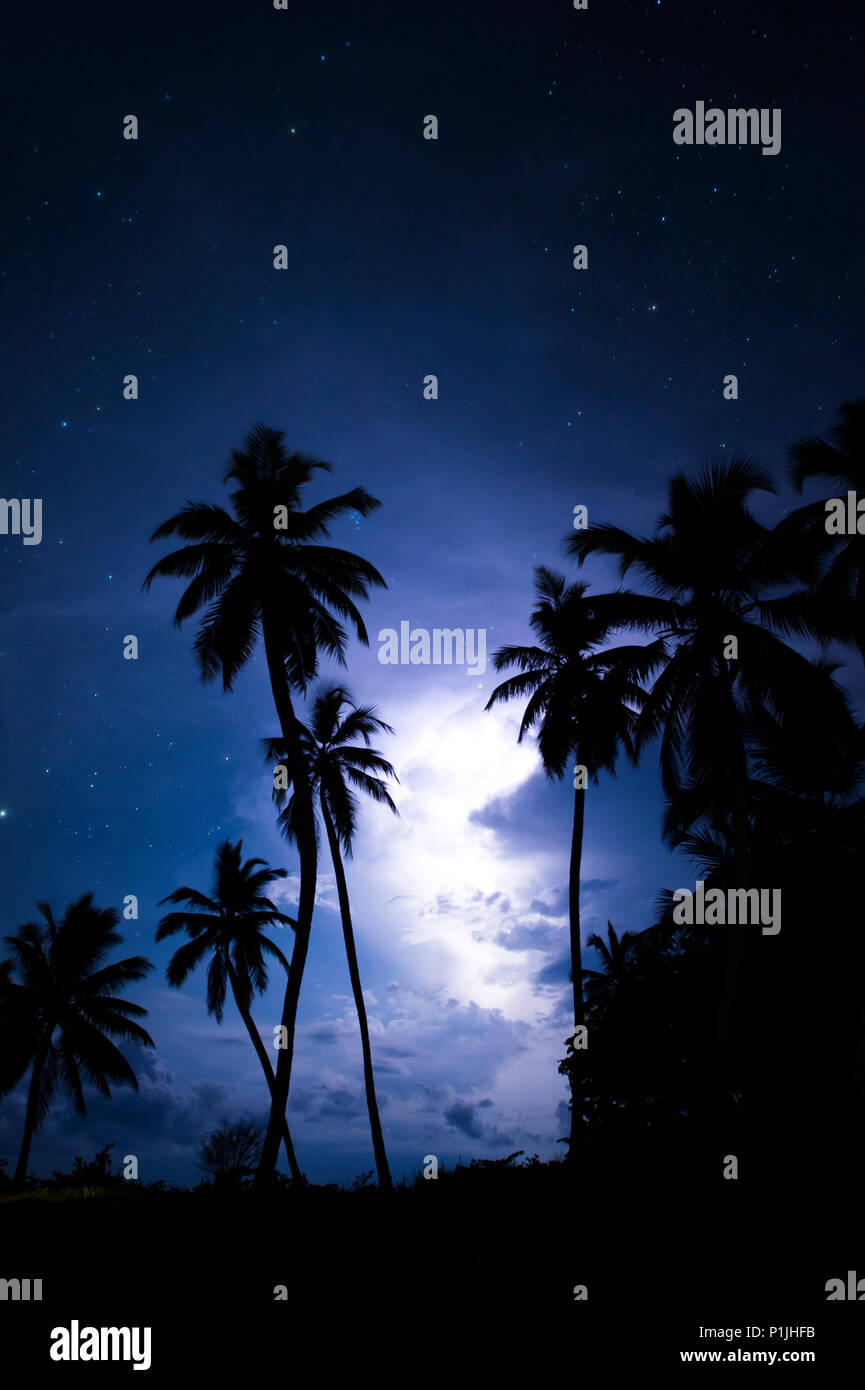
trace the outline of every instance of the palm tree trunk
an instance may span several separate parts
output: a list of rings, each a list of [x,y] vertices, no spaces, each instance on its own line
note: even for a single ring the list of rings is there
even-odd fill
[[[580,923],[580,884],[585,798],[585,789],[575,789],[572,837],[569,872],[569,917],[571,968],[573,987],[574,1031],[584,1023],[583,984]],[[574,1159],[577,1140],[582,1128],[582,1088],[576,1076],[577,1054],[572,1053],[571,1086],[571,1116],[568,1160]]]
[[[384,1143],[375,1092],[368,1024],[359,973],[347,887],[337,836],[322,789],[320,793],[320,804],[335,872],[342,925],[353,995],[360,1028],[366,1096],[373,1147],[380,1188],[384,1191],[392,1191],[393,1186]]]
[[[234,999],[260,1061],[264,1072],[272,1102],[274,1087],[274,1079],[270,1060],[263,1042],[253,1020],[250,1009],[243,1003],[236,972],[226,950],[226,965]],[[282,1137],[292,1178],[300,1186],[306,1182],[297,1160],[286,1117],[283,1114],[283,1128]]]
[[[21,1147],[13,1179],[14,1188],[23,1187],[25,1182],[30,1149],[38,1118],[38,1101],[41,1079],[48,1051],[48,1044],[45,1044],[34,1058],[25,1116],[25,1121]]]
[[[288,768],[298,815],[297,845],[300,864],[300,888],[295,939],[283,1004],[281,1020],[286,1046],[279,1049],[269,1119],[255,1183],[259,1188],[269,1182],[275,1170],[289,1094],[299,996],[309,943],[316,887],[317,857],[312,798],[301,749],[300,726],[294,714],[284,664],[267,619],[263,617],[263,631],[270,682],[288,760]]]

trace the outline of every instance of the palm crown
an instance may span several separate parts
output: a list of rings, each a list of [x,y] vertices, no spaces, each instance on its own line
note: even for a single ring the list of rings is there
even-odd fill
[[[46,924],[28,921],[6,940],[22,983],[8,979],[6,987],[10,1012],[29,1019],[33,1048],[48,1047],[39,1096],[39,1117],[44,1119],[59,1082],[71,1096],[79,1113],[86,1113],[81,1077],[110,1098],[109,1080],[138,1088],[135,1072],[110,1038],[154,1047],[153,1038],[134,1020],[148,1013],[142,1006],[117,997],[116,991],[135,980],[142,980],[154,965],[142,955],[103,965],[109,950],[123,940],[114,928],[121,919],[117,909],[93,907],[93,895],[86,891],[56,922],[48,902],[38,903]]]
[[[37,904],[44,922],[27,922],[5,940],[11,949],[11,964],[2,977],[4,1031],[9,1033],[9,1046],[3,1048],[4,1059],[0,1090],[12,1089],[32,1060],[35,1068],[31,1088],[32,1129],[37,1129],[49,1110],[59,1084],[72,1097],[77,1112],[86,1113],[83,1080],[94,1086],[103,1096],[110,1097],[110,1081],[138,1088],[135,1072],[112,1039],[154,1047],[153,1039],[135,1019],[146,1016],[146,1009],[119,997],[117,991],[130,982],[140,980],[154,967],[146,958],[137,955],[105,965],[105,959],[111,948],[123,940],[115,928],[120,918],[117,909],[95,907],[89,892],[70,905],[58,923],[48,903]],[[25,1132],[25,1163],[30,1136]]]
[[[228,976],[234,968],[240,1002],[247,1007],[254,992],[262,993],[267,985],[266,955],[279,960],[287,972],[290,965],[279,948],[266,934],[266,928],[275,925],[294,925],[293,919],[279,911],[263,891],[269,884],[286,875],[285,869],[272,869],[259,857],[242,862],[242,839],[235,844],[226,839],[217,849],[213,897],[209,897],[192,887],[180,887],[161,901],[185,905],[183,910],[169,913],[160,920],[156,935],[157,941],[185,930],[191,939],[177,950],[166,969],[169,983],[178,988],[204,957],[211,956],[207,974],[207,1009],[220,1022],[223,1014]]]
[[[349,690],[338,684],[325,684],[318,688],[313,698],[309,725],[304,727],[302,739],[309,786],[323,798],[336,830],[343,853],[350,859],[357,825],[358,791],[399,814],[384,779],[398,780],[392,765],[370,746],[371,737],[379,733],[393,734],[393,729],[377,716],[373,706],[354,706]],[[294,794],[278,789],[274,795],[278,805],[283,806],[278,822],[287,839],[296,838],[297,805]],[[280,739],[262,740],[262,748],[269,763],[284,756],[284,741]]]
[[[660,671],[635,723],[634,752],[638,756],[649,741],[660,733],[662,785],[675,808],[696,797],[702,807],[709,799],[719,817],[740,797],[745,781],[745,724],[762,705],[782,711],[791,689],[823,690],[818,669],[778,635],[814,635],[814,609],[809,596],[793,588],[801,577],[802,557],[783,528],[767,529],[751,513],[747,504],[753,492],[775,492],[767,475],[748,459],[734,458],[724,463],[712,463],[694,480],[678,473],[669,484],[668,504],[654,536],[640,539],[615,526],[597,525],[567,539],[567,547],[582,563],[592,552],[617,556],[622,577],[635,568],[653,593],[620,598],[623,626],[654,627],[666,649]],[[731,635],[738,643],[738,658],[724,658],[725,643]]]
[[[825,500],[804,505],[787,518],[785,525],[793,530],[799,541],[816,541],[819,550],[830,558],[820,583],[819,596],[840,613],[849,613],[850,636],[865,659],[865,537],[857,532],[843,539],[827,537]],[[865,400],[846,401],[840,408],[840,422],[830,430],[830,441],[814,436],[797,440],[789,450],[789,477],[798,491],[809,478],[823,478],[845,498],[848,491],[855,491],[859,499],[865,498]]]
[[[194,647],[203,677],[209,680],[221,672],[225,689],[230,689],[262,632],[282,662],[290,683],[302,690],[315,673],[320,650],[343,665],[347,633],[342,620],[350,621],[359,640],[368,645],[368,634],[354,599],[367,599],[370,585],[385,586],[374,566],[353,553],[316,542],[329,536],[329,522],[352,511],[364,516],[381,504],[360,487],[301,511],[301,491],[318,470],[330,471],[331,465],[304,454],[285,452],[282,432],[258,424],[249,431],[244,450],[233,450],[224,481],[236,484],[230,496],[233,515],[223,507],[205,503],[190,503],[154,531],[152,541],[176,534],[191,543],[157,561],[143,582],[148,589],[157,575],[191,579],[177,606],[174,622],[178,625],[207,605]]]
[[[486,705],[487,711],[499,702],[528,697],[519,732],[519,742],[538,724],[537,743],[544,768],[549,778],[563,777],[568,759],[577,747],[593,782],[602,770],[613,772],[620,746],[631,749],[631,738],[643,692],[636,677],[649,673],[664,649],[656,645],[600,650],[618,621],[618,603],[623,595],[587,597],[587,583],[567,584],[564,577],[543,567],[535,568],[537,604],[529,621],[538,641],[535,646],[501,646],[493,656],[496,671],[515,665],[521,670],[497,686]]]
[[[625,930],[620,937],[608,920],[608,938],[606,942],[598,933],[592,933],[587,939],[587,945],[596,949],[600,955],[603,969],[599,971],[584,969],[586,984],[586,994],[589,1001],[596,1004],[603,1004],[631,973],[635,965],[635,960],[639,952],[640,934]]]

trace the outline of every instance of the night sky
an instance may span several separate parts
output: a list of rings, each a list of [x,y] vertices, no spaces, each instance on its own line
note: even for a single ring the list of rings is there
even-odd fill
[[[214,851],[226,836],[290,872],[277,894],[285,911],[297,900],[296,853],[278,834],[259,739],[279,733],[261,652],[228,694],[201,682],[191,653],[196,623],[172,627],[180,583],[141,581],[170,543],[147,544],[154,529],[190,499],[224,503],[223,468],[254,420],[285,430],[288,445],[331,462],[303,504],[361,484],[384,504],[368,518],[339,522],[333,542],[363,554],[388,580],[364,610],[372,646],[350,645],[347,685],[397,730],[377,744],[397,769],[400,818],[364,805],[349,879],[384,1130],[395,1177],[416,1171],[430,1152],[444,1162],[523,1151],[553,1157],[567,1128],[565,1080],[555,1070],[569,1032],[567,880],[572,788],[545,781],[532,743],[515,746],[520,708],[482,710],[497,680],[489,659],[498,644],[528,642],[535,564],[579,575],[563,551],[575,506],[641,534],[653,529],[669,474],[729,453],[751,453],[774,472],[781,494],[754,507],[764,521],[799,503],[783,479],[785,451],[794,438],[830,429],[841,401],[862,394],[861,50],[848,3],[706,5],[592,0],[584,12],[565,3],[292,4],[43,5],[8,22],[3,125],[2,305],[3,497],[43,499],[42,543],[0,536],[2,932],[91,890],[102,907],[138,895],[140,920],[123,924],[124,954],[145,953],[158,968],[126,994],[146,1007],[156,1052],[127,1049],[141,1083],[105,1101],[90,1091],[83,1121],[64,1099],[34,1141],[30,1169],[43,1175],[114,1141],[116,1154],[137,1153],[143,1181],[195,1182],[195,1145],[220,1119],[267,1113],[260,1067],[230,1000],[221,1027],[204,1010],[204,972],[170,990],[163,971],[178,942],[153,943],[160,900],[183,883],[209,891]],[[356,1027],[332,875],[324,864],[303,993],[288,1115],[300,1162],[313,1181],[344,1181],[373,1166]],[[694,866],[663,848],[655,756],[588,794],[582,933],[649,926],[660,889],[693,882]],[[782,150],[674,145],[672,112],[696,104],[782,109]],[[487,629],[488,670],[379,664],[377,632],[407,619],[413,626]],[[0,1110],[0,1153],[15,1164],[27,1080]],[[266,1040],[280,1017],[280,983],[253,1007]],[[580,574],[600,590],[617,581],[603,560]],[[722,399],[725,374],[738,374],[739,400]],[[139,660],[123,660],[124,635],[139,637]],[[123,139],[123,116],[138,116],[139,140]],[[139,377],[139,400],[122,399],[127,374]],[[574,245],[588,246],[588,269],[572,268]],[[422,138],[426,115],[439,117],[439,139]],[[426,375],[438,376],[438,400],[423,399]],[[273,269],[278,244],[288,247],[288,269]]]

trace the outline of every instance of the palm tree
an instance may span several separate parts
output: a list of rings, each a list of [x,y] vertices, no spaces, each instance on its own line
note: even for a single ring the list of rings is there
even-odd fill
[[[110,964],[103,964],[109,949],[123,940],[114,929],[121,917],[115,908],[95,908],[92,894],[86,893],[68,907],[62,919],[56,923],[49,903],[41,902],[37,906],[45,922],[27,922],[5,939],[12,952],[11,969],[3,972],[2,986],[5,1023],[13,1042],[13,1053],[5,1055],[1,1090],[11,1090],[32,1063],[22,1142],[13,1182],[18,1187],[25,1181],[32,1138],[49,1113],[59,1083],[71,1095],[78,1114],[87,1113],[81,1077],[110,1099],[110,1081],[139,1089],[135,1073],[112,1039],[155,1046],[149,1034],[134,1019],[146,1016],[147,1009],[116,996],[116,991],[131,981],[141,980],[154,966],[145,957],[135,956]],[[20,980],[13,980],[12,971],[17,970]],[[20,1024],[24,1031],[15,1039]]]
[[[250,1005],[254,992],[263,993],[269,983],[264,954],[276,958],[288,973],[289,963],[277,945],[266,934],[265,929],[272,925],[295,925],[262,891],[272,882],[287,875],[285,869],[271,869],[262,858],[242,860],[242,839],[235,844],[226,839],[217,848],[213,894],[210,898],[195,888],[181,887],[160,901],[186,905],[184,910],[172,912],[162,918],[155,933],[157,942],[185,930],[191,939],[176,951],[165,972],[170,985],[179,987],[205,956],[211,957],[207,975],[207,1011],[222,1022],[227,981],[263,1070],[272,1100],[274,1088],[274,1075],[268,1055],[252,1017]],[[292,1177],[300,1185],[303,1181],[284,1113],[282,1135]]]
[[[781,639],[785,636],[830,638],[843,635],[846,618],[823,611],[809,592],[794,587],[811,574],[814,549],[798,545],[789,525],[766,528],[749,510],[752,494],[776,492],[770,478],[747,457],[709,463],[695,479],[678,472],[669,482],[667,507],[652,538],[638,538],[613,525],[594,525],[567,538],[566,548],[582,562],[593,553],[617,556],[621,578],[635,568],[652,591],[651,595],[615,596],[623,608],[622,627],[653,625],[665,652],[657,678],[639,713],[634,736],[634,756],[638,759],[650,740],[660,734],[660,769],[668,806],[663,831],[672,844],[681,844],[699,822],[731,844],[733,883],[744,888],[749,882],[750,775],[747,738],[762,708],[779,714],[795,700],[811,699],[822,712],[841,697],[822,669]],[[724,1078],[723,1054],[731,1052],[734,1008],[744,928],[738,923],[730,928],[725,945],[727,957],[718,1013],[712,1087],[719,1106],[725,1105],[730,1090]],[[727,641],[732,635],[738,644],[735,657]]]
[[[819,633],[811,596],[800,590],[771,595],[801,580],[803,560],[785,527],[768,529],[753,516],[748,505],[752,493],[776,491],[767,475],[746,457],[709,464],[694,480],[677,473],[668,484],[668,504],[654,536],[644,540],[612,525],[594,525],[569,537],[565,546],[582,563],[592,553],[617,556],[622,577],[635,568],[654,593],[650,595],[617,595],[623,627],[653,625],[665,653],[652,689],[643,704],[635,729],[634,752],[638,758],[649,741],[660,734],[660,772],[670,808],[665,830],[676,844],[701,813],[715,824],[731,827],[740,878],[747,863],[748,779],[746,728],[761,707],[783,710],[794,690],[826,697],[824,675],[778,635],[831,637],[832,629],[825,620]],[[738,656],[724,657],[728,637],[738,640]]]
[[[398,780],[391,764],[369,746],[372,735],[382,732],[392,734],[393,730],[376,715],[373,707],[355,705],[349,692],[340,685],[322,686],[315,695],[305,742],[311,787],[317,796],[334,868],[343,932],[354,1001],[360,1028],[367,1105],[379,1184],[383,1190],[393,1190],[376,1099],[368,1024],[358,965],[346,879],[342,856],[352,857],[357,824],[357,802],[352,787],[399,814],[385,784],[384,778]],[[289,839],[295,838],[296,799],[289,797],[280,817],[281,828]],[[283,749],[280,740],[265,740],[264,747],[269,762],[280,758]],[[278,803],[286,802],[286,792],[280,790],[273,793]]]
[[[584,970],[587,997],[589,1001],[601,1004],[632,975],[639,952],[640,933],[625,931],[620,938],[608,920],[608,938],[606,942],[595,932],[587,938],[587,946],[597,948],[604,968],[600,971]]]
[[[789,452],[789,477],[800,493],[804,480],[815,477],[826,478],[845,499],[848,491],[855,491],[861,499],[865,496],[865,398],[844,402],[839,411],[841,422],[830,430],[831,443],[814,436],[801,439],[792,445]],[[827,535],[825,499],[802,507],[787,518],[787,524],[803,535],[813,534],[822,544],[824,552],[829,547],[835,555],[820,582],[819,595],[826,603],[852,602],[852,639],[865,662],[865,535],[855,532],[842,541],[834,541]]]
[[[538,642],[533,646],[504,646],[492,658],[497,671],[516,665],[520,672],[497,685],[485,707],[529,696],[518,735],[519,743],[538,724],[537,744],[545,773],[550,780],[561,779],[573,757],[596,785],[601,771],[613,773],[621,747],[630,752],[636,709],[645,695],[637,680],[650,673],[663,655],[663,644],[600,650],[618,624],[620,601],[632,597],[624,595],[588,597],[586,583],[567,584],[564,577],[542,566],[535,569],[537,605],[529,620]],[[574,1034],[584,1021],[582,960],[580,930],[580,878],[584,820],[584,788],[582,777],[576,778],[569,874],[569,915]],[[581,1117],[572,1084],[570,1157]]]
[[[176,626],[206,606],[194,647],[203,680],[212,680],[219,672],[227,692],[262,637],[273,698],[285,747],[286,766],[298,801],[297,844],[300,863],[300,889],[294,950],[280,1018],[287,1044],[278,1054],[273,1100],[257,1178],[260,1184],[272,1177],[278,1154],[290,1084],[298,1001],[308,949],[316,887],[317,857],[314,808],[310,789],[304,783],[300,725],[294,714],[291,691],[304,692],[315,674],[321,651],[344,666],[347,632],[341,618],[350,622],[359,641],[368,646],[368,634],[354,599],[367,599],[370,585],[387,587],[377,569],[356,554],[315,542],[329,537],[329,523],[350,512],[365,516],[381,504],[362,487],[301,510],[301,492],[317,472],[332,466],[309,456],[285,452],[283,432],[258,424],[250,430],[243,450],[232,451],[224,481],[236,484],[230,495],[232,511],[207,503],[190,503],[156,530],[151,540],[177,534],[190,543],[159,560],[143,582],[147,589],[157,575],[191,580],[176,606]]]
[[[822,685],[793,691],[782,713],[763,708],[755,712],[747,732],[749,768],[749,857],[760,863],[762,882],[793,881],[802,876],[802,865],[809,862],[821,864],[821,879],[834,877],[829,866],[847,859],[857,866],[865,833],[865,802],[861,795],[865,766],[865,731],[856,723],[845,692],[835,680],[836,665],[822,660],[812,662]],[[701,865],[703,872],[732,880],[736,857],[729,835],[702,816],[680,843]],[[797,893],[800,901],[804,890],[801,883]],[[822,706],[817,700],[818,690],[823,698]]]

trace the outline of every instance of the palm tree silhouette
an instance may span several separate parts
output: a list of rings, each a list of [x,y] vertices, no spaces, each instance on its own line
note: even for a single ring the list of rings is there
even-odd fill
[[[387,586],[378,571],[360,556],[315,541],[328,538],[330,522],[352,512],[364,517],[381,504],[362,487],[301,510],[301,492],[318,470],[330,471],[331,465],[306,455],[285,452],[283,432],[258,424],[249,431],[244,449],[232,451],[224,482],[237,484],[230,495],[233,514],[213,504],[191,502],[157,529],[151,540],[177,534],[191,543],[161,559],[143,581],[146,589],[157,575],[190,579],[174,614],[177,626],[207,605],[194,646],[203,680],[211,680],[220,672],[227,692],[262,637],[274,702],[281,729],[289,777],[297,798],[297,845],[300,862],[300,890],[294,947],[281,1018],[287,1044],[278,1054],[273,1099],[256,1182],[263,1183],[274,1173],[290,1086],[298,1001],[309,942],[316,888],[317,856],[314,808],[310,789],[304,784],[300,727],[292,705],[291,690],[304,692],[316,672],[320,651],[344,665],[347,634],[341,619],[347,620],[364,646],[369,638],[354,599],[367,599],[370,585]]]
[[[812,688],[795,690],[781,713],[764,707],[754,712],[747,734],[749,762],[749,855],[772,869],[761,868],[763,882],[795,880],[801,873],[801,864],[811,862],[827,865],[845,854],[857,855],[865,827],[865,801],[860,796],[865,768],[865,733],[855,721],[846,692],[834,681],[836,666],[821,659],[813,663],[823,685],[819,692]],[[681,846],[709,872],[732,878],[735,853],[728,834],[701,821],[682,839]]]
[[[562,778],[572,756],[596,785],[601,771],[614,772],[619,749],[631,752],[631,737],[644,693],[637,680],[650,673],[663,655],[663,644],[600,650],[618,624],[620,602],[626,595],[588,597],[586,583],[567,584],[564,577],[542,566],[535,569],[537,605],[529,621],[538,643],[531,647],[507,646],[497,649],[493,659],[497,671],[516,665],[521,673],[504,680],[491,694],[486,711],[497,703],[529,696],[518,735],[519,742],[538,724],[537,744],[545,773],[551,781]],[[573,990],[574,1034],[584,1021],[582,958],[580,932],[580,878],[584,820],[584,789],[576,777],[569,875],[569,910],[571,975]],[[572,1084],[570,1155],[582,1117]]]
[[[295,925],[262,891],[272,882],[287,875],[285,869],[272,869],[260,857],[242,862],[242,839],[235,844],[226,839],[216,851],[213,897],[209,897],[194,888],[181,887],[160,901],[186,905],[184,910],[166,914],[157,926],[156,941],[185,930],[191,939],[176,951],[165,972],[170,985],[180,987],[203,958],[209,955],[206,1002],[208,1012],[222,1022],[227,982],[264,1072],[271,1100],[275,1088],[271,1063],[251,1013],[252,994],[265,992],[268,976],[264,955],[274,956],[289,973],[289,961],[264,931],[269,925]],[[284,1114],[282,1136],[292,1177],[300,1184],[305,1181],[297,1161],[287,1121]]]
[[[752,492],[776,492],[768,476],[746,457],[709,464],[694,480],[677,473],[668,484],[668,505],[654,536],[643,540],[611,525],[594,525],[567,538],[566,548],[582,562],[592,553],[617,556],[622,578],[635,567],[654,592],[650,595],[617,595],[623,626],[654,627],[665,653],[650,693],[643,703],[635,729],[634,752],[638,758],[649,741],[660,734],[660,769],[669,807],[665,831],[677,844],[699,814],[708,815],[715,825],[730,824],[740,876],[744,877],[747,860],[748,788],[746,729],[750,715],[766,703],[782,711],[793,689],[822,690],[824,682],[813,664],[775,634],[818,635],[810,596],[801,591],[768,596],[771,591],[799,580],[802,560],[785,529],[764,527],[750,512],[748,504]],[[727,637],[738,639],[738,658],[723,657]]]
[[[834,488],[846,497],[847,491],[855,491],[861,499],[865,496],[865,398],[844,402],[839,409],[840,423],[830,430],[831,443],[815,436],[799,439],[789,450],[789,478],[800,493],[805,479],[817,477],[828,479]],[[865,662],[865,535],[855,533],[839,541],[826,534],[825,499],[804,506],[787,518],[786,524],[795,528],[800,535],[814,533],[821,543],[823,550],[834,550],[834,556],[820,582],[818,593],[824,602],[833,606],[852,604],[852,639]]]
[[[653,592],[649,595],[615,596],[622,608],[622,627],[653,625],[665,650],[659,671],[639,713],[634,736],[634,759],[660,734],[660,770],[667,803],[663,834],[676,846],[699,824],[731,845],[733,884],[744,887],[749,883],[750,781],[747,732],[763,706],[782,713],[793,699],[811,698],[822,711],[831,697],[824,670],[784,642],[783,635],[832,637],[832,620],[808,591],[793,587],[812,571],[813,547],[800,547],[790,526],[765,527],[748,506],[753,493],[776,493],[770,477],[747,457],[710,462],[694,479],[677,472],[668,482],[668,501],[653,537],[640,539],[617,527],[597,524],[567,538],[566,547],[581,563],[593,553],[617,556],[622,578],[635,568]],[[724,1057],[734,1046],[734,1008],[745,927],[737,922],[728,931],[723,985],[718,1006],[711,1087],[718,1106],[725,1104]],[[724,656],[728,637],[736,637],[738,656]]]
[[[379,1185],[383,1190],[392,1191],[392,1180],[387,1159],[376,1098],[368,1024],[359,971],[347,885],[342,856],[352,857],[357,824],[357,800],[351,788],[361,791],[399,815],[383,779],[398,780],[391,764],[369,746],[371,737],[378,732],[393,734],[393,729],[375,715],[374,707],[355,706],[349,691],[335,684],[321,687],[314,696],[305,742],[310,784],[318,799],[335,873],[343,932],[354,1001],[360,1028],[366,1097]],[[280,817],[280,825],[289,840],[295,837],[296,800],[281,790],[273,792],[278,804],[286,803]],[[269,762],[281,758],[281,740],[264,740],[264,748]]]
[[[138,1088],[136,1074],[112,1039],[155,1046],[149,1034],[134,1019],[146,1016],[147,1009],[115,996],[118,988],[143,978],[154,965],[141,955],[103,965],[107,952],[124,938],[114,929],[121,917],[115,908],[95,908],[91,892],[71,903],[58,924],[48,903],[37,904],[44,922],[26,922],[5,939],[12,951],[12,967],[3,974],[2,989],[6,1028],[13,1036],[24,1025],[3,1063],[2,1090],[9,1091],[32,1063],[22,1143],[13,1182],[18,1187],[25,1181],[32,1138],[49,1113],[59,1083],[71,1095],[78,1114],[87,1113],[81,1075],[104,1096],[111,1097],[109,1081]],[[15,969],[21,980],[11,977]]]
[[[589,1001],[600,1004],[626,980],[630,977],[633,971],[638,953],[639,933],[625,931],[620,938],[608,920],[608,938],[606,943],[598,933],[592,933],[587,940],[587,946],[597,949],[601,957],[603,967],[601,971],[584,970],[587,997]]]

